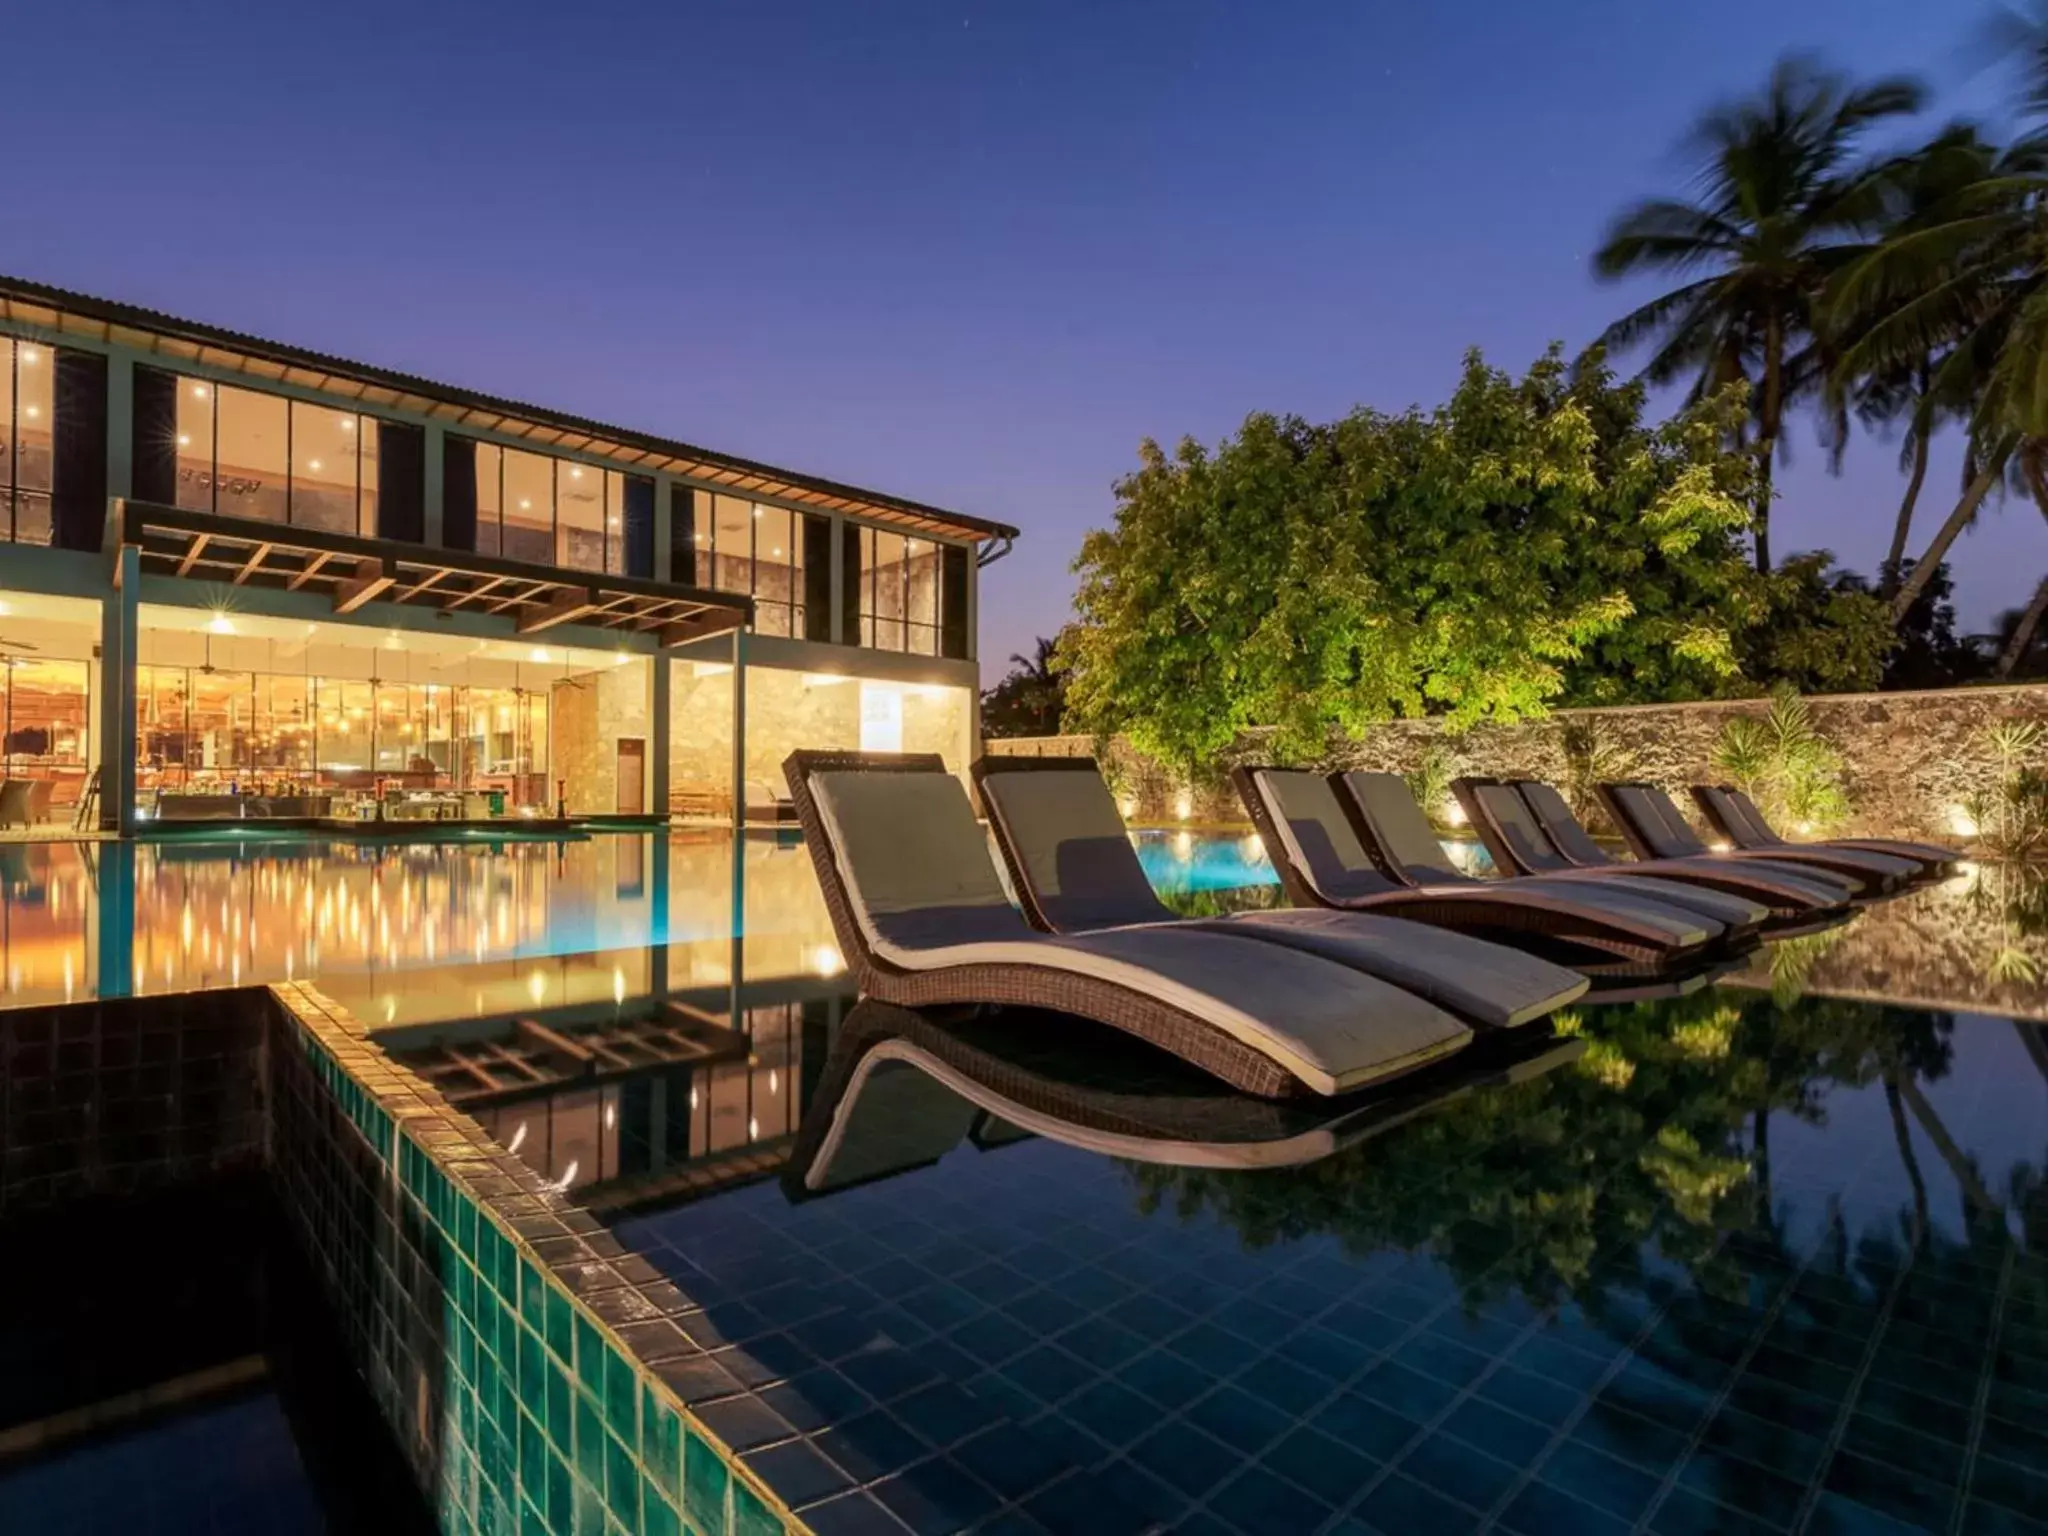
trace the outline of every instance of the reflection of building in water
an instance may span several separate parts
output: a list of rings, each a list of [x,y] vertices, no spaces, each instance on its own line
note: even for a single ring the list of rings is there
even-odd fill
[[[832,978],[842,969],[807,856],[791,836],[756,831],[744,838],[741,923],[734,924],[733,838],[721,830],[667,833],[607,833],[567,839],[475,839],[385,845],[324,839],[236,838],[120,844],[0,843],[0,976],[14,1001],[26,1003],[300,979],[377,976],[386,983],[361,1009],[371,1021],[400,1022],[448,1005],[440,983],[409,983],[408,974],[463,965],[472,971],[453,991],[477,1013],[509,986],[533,1007],[608,997],[617,986],[638,994],[650,983],[644,951],[661,944],[669,986],[727,986],[738,958],[751,976]]]
[[[641,996],[611,1010],[562,1010],[474,1027],[425,1027],[381,1032],[380,1042],[470,1113],[498,1142],[561,1187],[605,1208],[643,1203],[774,1173],[802,1114],[806,1086],[822,1066],[828,1041],[848,1000],[833,991],[743,1006],[737,1034],[723,1027],[726,1016],[689,1003],[664,1021],[662,1004]],[[665,1061],[645,1062],[663,1051],[658,1039],[680,1017],[682,1038]],[[622,1030],[636,1042],[616,1051]],[[731,1153],[759,1154],[733,1162]]]

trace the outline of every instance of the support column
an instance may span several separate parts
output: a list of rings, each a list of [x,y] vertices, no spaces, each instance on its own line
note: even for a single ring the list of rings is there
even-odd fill
[[[729,1026],[738,1030],[743,1027],[744,940],[745,936],[745,814],[746,724],[746,631],[743,625],[733,630],[731,650],[734,682],[732,831],[731,836],[731,897],[732,933],[730,948]]]
[[[979,546],[969,545],[966,566],[966,584],[967,610],[965,630],[966,640],[966,660],[978,660],[979,648]]]
[[[443,501],[445,437],[444,427],[438,421],[428,421],[423,428],[423,543],[430,548],[444,548],[444,506]]]
[[[88,851],[96,863],[95,916],[96,956],[94,979],[98,998],[133,996],[135,988],[133,971],[135,902],[135,845],[125,842],[105,842]]]
[[[646,710],[648,735],[646,805],[651,815],[664,824],[670,817],[671,755],[670,717],[673,661],[667,649],[658,648],[649,660]]]
[[[118,350],[108,353],[106,414],[107,436],[107,493],[110,498],[125,499],[133,496],[134,364],[131,355]]]
[[[746,692],[745,627],[741,626],[733,629],[731,644],[733,687],[733,730],[731,823],[736,836],[744,830],[745,821],[746,719]]]
[[[111,588],[102,601],[101,673],[101,828],[130,836],[135,825],[137,607],[140,583],[139,546],[121,543],[111,554]]]

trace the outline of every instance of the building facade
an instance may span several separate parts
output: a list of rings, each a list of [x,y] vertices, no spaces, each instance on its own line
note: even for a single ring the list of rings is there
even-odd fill
[[[936,751],[962,772],[977,746],[976,604],[978,568],[1007,551],[1016,531],[994,522],[37,284],[0,279],[0,825],[135,827],[155,821],[776,816],[782,807],[781,759],[796,746]]]

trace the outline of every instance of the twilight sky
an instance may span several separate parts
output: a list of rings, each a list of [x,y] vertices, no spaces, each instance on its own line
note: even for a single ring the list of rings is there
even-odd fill
[[[1067,614],[1072,556],[1143,437],[1216,439],[1254,408],[1332,417],[1357,402],[1390,409],[1442,399],[1469,344],[1518,370],[1555,337],[1575,349],[1650,289],[1597,286],[1588,259],[1607,218],[1635,194],[1681,190],[1671,145],[1703,103],[1759,83],[1780,50],[1808,46],[1861,73],[1915,67],[1938,88],[1937,115],[1989,109],[1996,82],[1970,78],[1964,59],[1975,0],[1724,0],[1713,6],[1609,0],[1228,4],[1218,0],[731,0],[725,3],[255,5],[67,2],[12,11],[0,122],[10,172],[0,269],[1015,522],[1026,536],[984,582],[983,647],[989,677]],[[1779,553],[1821,546],[1866,569],[1881,555],[1900,490],[1895,445],[1861,437],[1835,479],[1802,422],[1773,527]],[[2026,503],[1995,510],[1954,552],[1966,625],[2023,602],[2048,564],[2048,527]],[[1921,503],[1928,532],[1953,498],[1952,444]]]

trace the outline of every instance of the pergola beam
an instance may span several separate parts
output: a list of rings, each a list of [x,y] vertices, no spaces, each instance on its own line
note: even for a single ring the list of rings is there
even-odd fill
[[[190,544],[177,565],[176,574],[181,577],[186,576],[204,553],[212,536],[203,532],[194,536]]]
[[[710,636],[726,633],[739,627],[737,616],[725,610],[706,610],[687,618],[662,624],[657,631],[658,643],[665,648],[672,647]]]
[[[519,634],[531,634],[580,619],[596,611],[602,606],[597,591],[587,587],[568,587],[557,591],[547,602],[527,606],[522,613],[517,625]]]
[[[331,551],[319,551],[312,554],[303,568],[289,579],[286,585],[286,590],[298,590],[319,573],[332,557]]]
[[[244,584],[248,577],[259,569],[274,547],[271,543],[261,542],[256,544],[230,583],[238,586]]]
[[[355,576],[339,583],[335,591],[334,610],[336,614],[352,613],[378,597],[395,584],[396,578],[383,559],[364,559],[357,563]]]

